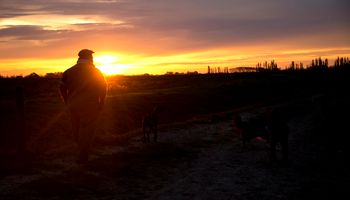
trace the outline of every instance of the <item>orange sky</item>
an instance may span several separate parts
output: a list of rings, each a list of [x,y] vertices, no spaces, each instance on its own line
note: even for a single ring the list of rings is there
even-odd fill
[[[180,1],[160,0],[151,1],[141,0],[62,0],[49,3],[43,0],[34,0],[29,3],[24,0],[2,0],[0,7],[0,75],[26,75],[32,72],[42,73],[63,71],[76,63],[78,50],[85,48],[94,49],[95,65],[107,74],[115,73],[122,74],[163,74],[169,71],[176,72],[198,71],[206,72],[207,66],[220,67],[254,66],[258,62],[274,60],[283,68],[291,61],[308,63],[316,57],[328,58],[331,62],[337,56],[350,56],[349,15],[345,8],[349,6],[349,2],[342,0],[312,0],[306,1],[298,0],[291,2],[277,2],[273,0],[260,1],[226,0],[211,1],[207,0]]]

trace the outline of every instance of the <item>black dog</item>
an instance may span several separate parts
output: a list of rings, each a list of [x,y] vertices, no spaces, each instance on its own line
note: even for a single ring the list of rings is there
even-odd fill
[[[257,137],[260,137],[267,140],[269,138],[267,129],[266,128],[266,123],[263,119],[255,117],[251,118],[248,120],[243,121],[241,115],[237,115],[235,119],[235,127],[239,129],[243,146],[245,146],[247,142]]]
[[[240,131],[242,141],[244,146],[249,141],[255,138],[260,137],[266,140],[270,143],[270,158],[272,161],[276,160],[276,147],[279,142],[282,148],[283,161],[288,161],[288,139],[289,131],[288,127],[287,122],[280,111],[274,110],[263,115],[264,116],[254,117],[243,122],[241,115],[237,115],[235,119],[235,125]]]

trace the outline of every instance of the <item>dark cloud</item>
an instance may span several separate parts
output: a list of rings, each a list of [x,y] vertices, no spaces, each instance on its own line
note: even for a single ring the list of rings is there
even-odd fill
[[[11,26],[6,28],[0,29],[0,38],[4,37],[7,38],[12,38],[12,40],[40,40],[55,39],[63,37],[61,36],[62,34],[70,32],[69,30],[46,30],[45,27],[39,26],[19,25],[17,26]]]
[[[29,3],[28,1],[20,0],[1,0],[0,5],[0,19],[3,18],[9,18],[19,16],[38,14],[42,12],[42,7],[39,1],[34,1]],[[45,2],[40,2],[43,3]]]
[[[337,1],[331,0],[309,0],[283,1],[269,0],[261,1],[227,0],[213,1],[209,0],[193,1],[175,1],[165,0],[148,2],[150,1],[129,1],[118,8],[121,10],[127,10],[130,12],[108,12],[108,15],[127,20],[131,24],[135,27],[134,31],[141,32],[149,32],[154,34],[154,39],[158,41],[162,44],[163,39],[174,38],[178,41],[164,47],[168,48],[188,50],[217,47],[232,45],[251,45],[286,40],[284,41],[293,40],[297,42],[295,38],[309,38],[308,43],[317,43],[328,42],[319,40],[319,35],[327,35],[338,36],[336,41],[331,41],[336,44],[350,45],[349,41],[345,38],[343,33],[350,32],[349,23],[350,16],[347,8],[348,2],[341,0]],[[303,45],[304,40],[300,40],[298,45]],[[142,12],[135,12],[142,9]]]
[[[110,34],[117,38],[123,37],[123,35],[135,37],[136,42],[141,37],[152,45],[165,45],[161,48],[184,50],[217,47],[228,45],[247,45],[292,39],[296,41],[298,37],[309,37],[323,35],[331,35],[338,38],[334,43],[349,45],[349,41],[343,36],[350,31],[349,24],[350,15],[348,11],[350,3],[346,0],[296,0],[292,1],[260,0],[179,0],[175,1],[171,0],[117,0],[113,1],[103,0],[64,0],[58,1],[36,0],[29,1],[25,0],[2,0],[0,8],[0,18],[4,18],[23,15],[48,14],[92,16],[102,16],[112,20],[121,20],[132,29],[122,29],[114,24],[103,23],[99,24],[79,24],[77,25],[99,30],[101,35]],[[20,39],[32,39],[58,37],[66,37],[65,31],[50,31],[40,27],[23,27],[18,26],[0,30],[0,36],[10,36]],[[318,37],[314,37],[314,43],[320,43]],[[79,30],[79,35],[85,32]],[[300,45],[305,41],[300,39]],[[78,34],[69,34],[73,37]],[[86,30],[86,34],[91,33]]]

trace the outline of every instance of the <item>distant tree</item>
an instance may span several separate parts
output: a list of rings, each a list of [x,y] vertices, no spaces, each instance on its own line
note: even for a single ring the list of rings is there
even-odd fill
[[[323,70],[323,71],[328,69],[328,59],[323,60],[320,56],[319,58],[317,58],[313,60],[312,60],[311,64],[310,69],[315,70]]]
[[[342,57],[340,57],[340,65],[343,66],[344,66],[345,62],[344,63],[344,58]]]
[[[231,73],[235,73],[236,72],[236,68],[230,68],[229,71]]]
[[[324,63],[321,58],[320,56],[318,59],[318,62],[319,66],[317,67],[323,68],[324,64]]]
[[[268,64],[266,60],[264,63],[264,68],[267,69],[268,68]]]
[[[337,68],[341,68],[350,67],[350,61],[348,57],[337,57],[336,61],[335,59],[334,67]]]
[[[34,72],[28,75],[24,77],[26,78],[32,78],[30,79],[40,78],[40,76],[36,73]]]
[[[187,75],[195,75],[199,74],[198,71],[191,72],[189,71],[188,70]]]
[[[340,62],[339,55],[335,61],[334,65],[335,67],[339,67],[340,66]]]
[[[224,69],[224,73],[229,73],[229,67],[225,67]]]
[[[294,71],[295,69],[295,63],[296,62],[292,61],[289,67],[290,70]]]
[[[272,60],[270,64],[270,70],[273,71],[277,71],[278,69],[277,62],[276,64],[275,60]]]
[[[63,73],[61,72],[56,72],[52,73],[45,73],[47,74],[43,77],[48,78],[61,78]]]
[[[253,67],[237,67],[236,70],[238,72],[248,73],[252,72],[256,72],[256,69]]]
[[[165,76],[166,75],[174,75],[174,72],[166,72]]]

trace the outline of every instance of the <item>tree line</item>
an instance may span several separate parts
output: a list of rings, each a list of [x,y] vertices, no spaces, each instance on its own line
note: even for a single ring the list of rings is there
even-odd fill
[[[305,66],[303,62],[299,62],[291,61],[291,62],[288,66],[284,68],[280,68],[275,60],[271,60],[270,62],[266,61],[257,63],[255,67],[240,67],[230,68],[226,67],[222,69],[225,69],[223,70],[222,71],[220,67],[212,67],[208,66],[208,69],[207,74],[225,73],[246,72],[268,72],[287,71],[291,71],[314,70],[326,70],[330,68],[337,69],[339,69],[350,68],[350,61],[349,57],[338,57],[335,60],[333,66],[329,65],[329,61],[327,58],[323,59],[321,57],[317,57],[319,58],[312,59],[310,64]]]
[[[315,70],[314,71],[333,69],[337,70],[344,69],[350,69],[350,57],[340,57],[338,56],[335,60],[333,65],[329,65],[329,61],[327,58],[323,59],[320,57],[311,60],[311,64],[305,66],[303,62],[298,62],[292,61],[288,66],[284,68],[280,68],[275,60],[272,60],[269,62],[266,61],[257,63],[255,67],[236,67],[232,68],[226,67],[215,67],[207,66],[207,74],[218,74],[235,73],[266,72],[289,71]],[[2,77],[0,73],[0,78],[28,78],[32,79],[44,77],[45,78],[61,78],[63,73],[61,72],[54,72],[46,73],[43,77],[34,72],[30,74],[25,76],[20,75],[8,77],[3,76]],[[187,73],[171,72],[166,72],[165,76],[166,75],[195,75],[200,73],[197,71],[192,72],[188,71]]]

